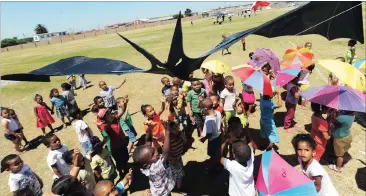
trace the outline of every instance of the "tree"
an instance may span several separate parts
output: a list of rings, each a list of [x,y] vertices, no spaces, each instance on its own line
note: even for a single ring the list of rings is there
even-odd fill
[[[176,14],[172,16],[174,20],[175,19],[178,19],[179,15],[180,14]],[[184,18],[183,14],[181,17],[182,18]]]
[[[48,31],[46,27],[44,26],[46,25],[38,24],[35,28],[34,30],[36,34],[39,34],[48,33]]]
[[[185,16],[192,16],[192,12],[188,7],[185,11]]]

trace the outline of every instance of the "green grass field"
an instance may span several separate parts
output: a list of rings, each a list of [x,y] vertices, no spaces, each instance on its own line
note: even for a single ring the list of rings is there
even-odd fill
[[[24,73],[44,66],[60,59],[78,55],[92,57],[100,57],[118,59],[145,69],[150,67],[149,62],[116,34],[105,35],[36,48],[1,53],[1,68],[2,74],[17,73]],[[208,58],[221,60],[232,66],[247,63],[249,53],[259,47],[270,48],[281,57],[286,49],[303,44],[308,41],[312,42],[316,60],[328,58],[333,59],[339,56],[344,56],[347,49],[347,39],[341,39],[329,41],[319,35],[309,35],[296,37],[290,36],[269,39],[258,36],[252,35],[246,38],[247,48],[245,52],[240,49],[242,44],[238,43],[230,47],[231,55],[222,56],[219,51]],[[257,16],[248,19],[233,17],[233,21],[214,26],[211,18],[196,20],[192,27],[189,22],[183,22],[183,36],[185,53],[191,57],[196,57],[211,49],[221,41],[221,35],[225,33],[230,34],[256,26],[284,13],[287,9],[258,12]],[[160,90],[162,86],[159,79],[163,76],[138,73],[120,76],[108,75],[86,75],[94,86],[86,90],[78,90],[77,101],[81,109],[85,109],[91,103],[94,96],[98,95],[97,81],[104,80],[111,85],[117,85],[126,77],[127,83],[122,89],[115,92],[117,96],[128,94],[131,99],[129,104],[130,112],[139,111],[140,105],[144,103],[149,103],[155,107],[159,107]],[[33,114],[34,103],[33,98],[36,93],[43,95],[45,102],[49,104],[48,93],[51,88],[60,88],[60,84],[65,81],[65,77],[55,77],[48,83],[24,82],[1,87],[2,106],[14,108],[25,128],[25,135],[30,139],[41,135],[41,131],[35,128],[35,118]],[[355,177],[358,170],[366,167],[358,159],[365,161],[365,157],[360,151],[365,152],[365,130],[355,123],[352,130],[354,140],[350,153],[353,158],[347,165],[344,172],[340,174],[327,170],[340,195],[359,195],[366,193],[358,188]],[[124,35],[150,52],[163,62],[166,60],[169,50],[175,24],[123,32]],[[48,151],[42,144],[35,149],[24,153],[20,156],[44,181],[44,192],[49,192],[52,184],[52,174],[46,163],[46,159]],[[191,150],[183,157],[187,174],[186,187],[193,189],[197,183],[209,180],[193,167],[206,159],[206,144],[201,144],[197,139],[194,144],[195,150]],[[76,134],[72,128],[68,127],[57,133],[63,143],[68,145],[69,149],[79,147]],[[286,134],[279,128],[281,139],[279,146],[281,154],[292,156],[294,152],[289,143],[295,133]],[[223,181],[203,184],[198,194],[216,195],[222,193]],[[317,67],[311,77],[311,82],[313,86],[324,84],[324,80],[327,76],[327,72]],[[299,126],[310,123],[311,110],[298,110],[296,116]],[[13,153],[12,144],[3,137],[0,137],[0,154],[4,155]],[[8,172],[0,176],[0,183],[3,185],[0,190],[0,195],[5,196],[11,195],[7,186]],[[132,117],[140,137],[143,133],[142,124],[144,117],[138,113]],[[95,116],[89,113],[84,119],[91,127],[95,134],[99,135],[94,122]],[[252,129],[259,130],[259,110],[255,116],[249,118]],[[365,45],[357,44],[357,55],[359,59],[365,57]],[[142,188],[137,185],[132,188],[133,195],[141,195]],[[145,179],[136,177],[136,184],[146,184]],[[241,85],[236,77],[236,88],[241,91]],[[60,119],[55,122],[54,127],[61,125]],[[284,106],[277,113],[285,112]],[[198,70],[196,76],[203,76]],[[300,126],[299,132],[306,130]],[[208,188],[210,186],[219,188]],[[365,16],[365,6],[363,10]],[[365,181],[365,176],[361,180]]]

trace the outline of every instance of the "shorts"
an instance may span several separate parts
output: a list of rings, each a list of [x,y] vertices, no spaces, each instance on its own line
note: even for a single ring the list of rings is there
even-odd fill
[[[196,122],[192,125],[196,125],[195,126],[199,127],[203,126],[203,115],[200,113],[193,113],[193,117],[195,121]]]
[[[126,132],[129,139],[129,142],[132,143],[136,141],[137,140],[136,138],[137,134],[134,127],[133,126],[129,126],[129,129],[125,130],[124,131]]]
[[[67,117],[69,116],[69,112],[66,107],[59,107],[61,108],[56,108],[56,114],[58,118],[62,118]]]
[[[214,158],[218,156],[220,151],[221,145],[221,143],[220,136],[216,138],[211,141],[208,142],[207,152],[207,156],[208,155],[212,158]]]
[[[11,141],[15,141],[13,140],[17,139],[17,137],[11,134],[7,133],[4,134],[4,135],[6,139],[10,140]],[[18,133],[21,133],[21,130],[19,129],[12,132]]]
[[[231,111],[224,111],[225,115],[225,120],[224,124],[227,129],[228,126],[228,122],[231,117],[235,117],[236,112],[233,110]]]
[[[335,138],[334,136],[334,140],[333,142],[335,154],[337,157],[341,157],[349,150],[351,146],[352,138],[351,134],[342,138]]]
[[[92,146],[90,142],[91,141],[88,141],[84,142],[80,142],[80,144],[85,154],[85,155],[89,155],[92,148]]]
[[[169,164],[170,167],[174,178],[175,178],[175,180],[183,179],[183,178],[185,175],[183,168],[183,163],[181,158],[180,161],[177,162],[177,164]]]

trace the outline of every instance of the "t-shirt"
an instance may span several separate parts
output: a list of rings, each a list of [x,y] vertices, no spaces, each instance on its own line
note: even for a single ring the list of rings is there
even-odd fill
[[[301,70],[299,80],[299,82],[297,83],[302,84],[308,84],[310,83],[308,79],[310,74],[311,73],[307,70]]]
[[[70,91],[66,91],[68,90],[62,92],[62,96],[70,103],[71,103],[75,102],[75,98],[73,93]]]
[[[246,116],[245,117],[244,113],[240,114],[236,114],[236,118],[237,117],[240,119],[241,123],[243,126],[243,127],[247,126],[248,122],[248,120]]]
[[[126,116],[126,120],[123,120],[123,117],[125,113],[122,113],[122,114],[120,118],[120,124],[123,130],[125,130],[125,131],[129,129],[133,126],[132,121],[131,115],[127,112]],[[120,110],[119,112],[121,112]]]
[[[143,169],[141,169],[141,172],[149,178],[149,181],[151,193],[152,196],[166,196],[170,195],[171,192],[175,186],[175,181],[172,174],[171,168],[164,165],[164,160],[161,156],[161,158],[159,158],[157,162],[151,164],[149,168]]]
[[[291,91],[293,91],[298,92],[299,90],[298,86],[293,84],[291,82],[287,84],[287,91],[286,102],[289,102],[291,104],[296,104],[298,103],[298,99],[296,98],[295,97],[292,93]]]
[[[36,177],[33,173],[30,167],[26,164],[24,164],[22,169],[17,173],[11,173],[9,177],[8,184],[11,192],[14,192],[25,188],[28,187],[33,194],[31,195],[41,195],[42,191],[40,183]]]
[[[311,179],[312,177],[321,176],[322,176],[321,184],[321,188],[319,192],[318,191],[318,196],[338,196],[338,194],[334,186],[331,181],[330,177],[329,176],[322,166],[319,163],[319,162],[314,159],[312,161],[305,172],[304,168],[302,164],[302,162],[298,157],[298,160],[301,166],[303,173]]]
[[[108,130],[106,125],[105,127],[105,131],[108,135],[110,139],[111,144],[111,148],[114,149],[120,148],[124,143],[125,136],[123,131],[122,130],[121,126],[119,122],[115,122],[114,124],[113,122]]]
[[[234,87],[232,92],[229,92],[227,88],[226,88],[221,92],[220,97],[220,98],[224,99],[224,111],[232,111],[234,110],[233,105],[235,101],[236,93],[236,91]]]
[[[169,87],[165,86],[162,88],[162,94],[165,98],[166,97],[170,94],[171,90],[171,89],[170,85]]]
[[[192,90],[189,91],[187,96],[186,99],[187,102],[191,102],[191,109],[193,113],[201,113],[202,109],[198,108],[199,102],[199,97],[206,98],[207,96],[207,95],[204,88],[201,88],[199,92],[198,93],[192,89]]]
[[[245,167],[239,163],[235,160],[231,161],[232,160],[226,159],[224,161],[224,168],[229,171],[230,174],[229,179],[229,195],[232,196],[254,196],[256,195],[256,191],[254,185],[253,171],[254,169],[254,153],[252,148],[250,146],[251,150],[251,157],[247,162],[247,167]]]
[[[337,117],[337,121],[342,125],[339,127],[334,129],[333,132],[333,136],[336,138],[342,138],[349,135],[350,133],[350,128],[351,128],[353,123],[355,119],[355,115],[340,115]]]
[[[65,98],[61,96],[57,97],[52,97],[50,100],[51,102],[55,104],[56,108],[57,109],[58,109],[64,106],[65,104]]]
[[[152,121],[156,123],[157,124],[153,127],[152,132],[152,134],[155,139],[160,138],[164,131],[165,130],[160,118],[160,117],[161,116],[156,114],[153,119]],[[144,125],[144,129],[146,133],[149,129],[149,126],[148,125]]]
[[[11,131],[15,131],[19,129],[19,127],[15,120],[12,118],[8,119],[4,118],[2,118],[2,122],[1,122],[4,127],[7,121],[8,125],[8,129]]]
[[[90,165],[93,170],[99,166],[101,169],[101,174],[103,178],[104,179],[108,179],[113,173],[115,169],[111,159],[111,156],[107,149],[103,148],[102,152],[99,154],[94,155],[91,159],[91,161]]]
[[[116,101],[114,97],[113,92],[116,88],[115,86],[108,86],[108,89],[104,90],[103,88],[102,92],[101,90],[99,96],[103,98],[105,103],[105,107],[109,108],[115,105],[116,105]]]
[[[90,141],[90,137],[93,137],[92,132],[89,131],[89,126],[84,122],[86,121],[80,120],[75,120],[72,124],[72,125],[76,132],[77,133],[79,142],[85,142]]]
[[[70,165],[66,164],[66,163],[62,157],[63,153],[67,152],[68,150],[67,146],[63,144],[62,144],[61,148],[56,150],[52,150],[48,153],[47,162],[48,165],[51,169],[52,171],[52,166],[56,166],[61,175],[67,175],[70,173],[71,169]],[[58,177],[56,174],[52,177],[55,179],[59,178]]]
[[[205,136],[208,134],[212,134],[208,139],[209,142],[220,136],[221,132],[221,126],[222,118],[220,112],[216,111],[215,112],[215,116],[211,115],[207,115],[205,121],[203,129],[203,135]]]

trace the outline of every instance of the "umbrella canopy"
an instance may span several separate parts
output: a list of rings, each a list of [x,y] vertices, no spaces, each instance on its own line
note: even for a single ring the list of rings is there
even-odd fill
[[[361,59],[357,61],[353,64],[354,67],[364,72],[365,74],[366,70],[366,58],[362,59]]]
[[[287,49],[283,57],[283,61],[281,61],[281,65],[285,67],[287,67],[291,65],[292,64],[301,64],[302,68],[306,68],[315,63],[312,60],[314,56],[314,55],[308,48],[304,48],[304,47],[299,46],[293,49]]]
[[[271,83],[267,76],[266,76],[258,70],[249,65],[239,65],[232,68],[232,72],[237,76],[240,78],[243,83],[251,86],[255,89],[261,94],[264,95],[273,96],[273,92]]]
[[[252,57],[253,57],[254,67],[258,69],[259,69],[264,65],[267,63],[270,65],[275,75],[280,71],[280,65],[279,60],[275,53],[272,51],[268,49],[262,48],[257,48]]]
[[[300,65],[293,65],[291,66],[286,68],[279,72],[275,79],[275,85],[278,86],[282,87],[291,81],[295,78],[297,77],[301,70]]]
[[[311,102],[317,103],[332,108],[339,110],[355,111],[362,112],[366,112],[366,95],[360,92],[347,87],[336,85],[324,85],[322,86],[314,87],[299,94],[307,100]]]
[[[345,84],[346,84],[350,87],[360,91],[363,92],[366,90],[366,79],[362,72],[350,64],[336,60],[318,60],[319,64],[331,72]]]
[[[299,172],[293,167],[284,160],[276,153],[272,151],[269,151],[262,154],[262,158],[257,179],[256,186],[259,196],[266,196],[270,195],[275,196],[287,196],[291,195],[302,196],[316,196],[317,192],[315,188],[314,182],[304,175]]]
[[[202,64],[201,68],[204,68],[209,70],[214,73],[218,74],[222,74],[230,71],[230,66],[226,64],[221,61],[217,60],[211,60]]]

